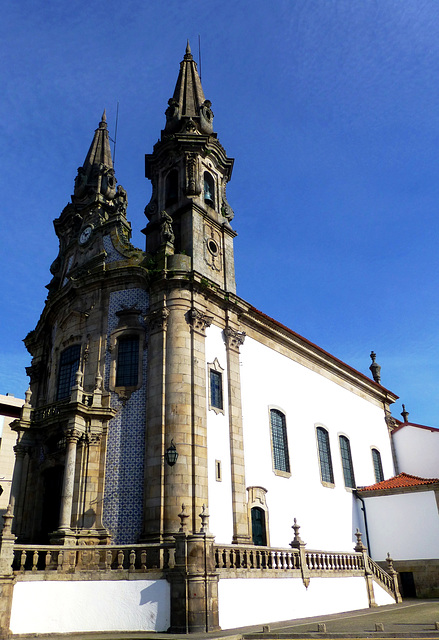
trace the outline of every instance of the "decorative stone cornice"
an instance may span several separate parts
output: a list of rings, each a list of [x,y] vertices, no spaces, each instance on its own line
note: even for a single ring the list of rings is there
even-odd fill
[[[226,340],[227,347],[239,350],[239,348],[244,342],[246,335],[246,333],[234,329],[230,327],[226,327],[224,330],[224,333]]]
[[[156,311],[150,313],[145,319],[149,327],[150,332],[154,332],[162,330],[166,330],[168,318],[170,313],[169,308],[163,307]]]
[[[209,327],[213,321],[213,317],[208,315],[197,309],[193,307],[187,312],[186,317],[187,322],[192,326],[193,330],[203,334],[205,333],[205,329]]]

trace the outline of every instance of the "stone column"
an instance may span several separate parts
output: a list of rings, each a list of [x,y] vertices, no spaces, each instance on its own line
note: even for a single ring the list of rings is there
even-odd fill
[[[184,633],[207,632],[220,629],[219,625],[218,604],[218,574],[215,569],[214,542],[214,537],[206,533],[188,534],[183,531],[175,535],[176,544],[175,567],[168,573],[167,578],[171,585],[171,625],[169,631],[173,633]]]
[[[227,326],[224,332],[226,340],[227,360],[228,397],[231,468],[232,502],[233,514],[233,536],[232,543],[237,544],[246,544],[250,542],[245,475],[244,452],[242,417],[241,390],[239,356],[239,349],[245,338],[245,333]]]
[[[69,531],[71,528],[71,522],[75,474],[76,462],[77,444],[81,433],[75,429],[71,429],[66,433],[67,445],[65,460],[65,466],[62,490],[60,517],[58,530],[63,531]]]
[[[13,513],[15,517],[15,523],[14,532],[16,532],[19,527],[19,521],[17,517],[21,503],[21,491],[23,472],[24,461],[26,453],[26,447],[20,444],[14,445],[15,456],[16,456],[11,487],[11,490],[9,502]]]

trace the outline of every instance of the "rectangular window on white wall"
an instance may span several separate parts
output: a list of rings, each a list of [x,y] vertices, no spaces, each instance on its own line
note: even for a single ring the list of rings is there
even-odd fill
[[[343,472],[345,486],[348,488],[355,488],[356,485],[352,460],[350,444],[349,440],[345,435],[340,435],[339,438],[340,450]]]
[[[382,469],[381,455],[379,451],[375,448],[373,448],[372,451],[372,457],[375,476],[375,479],[377,483],[378,483],[384,480],[383,467]]]
[[[290,475],[290,466],[288,446],[286,425],[286,421],[284,413],[276,409],[270,409],[270,415],[271,437],[273,460],[273,466],[275,473],[278,472],[283,475],[285,474]]]
[[[334,485],[334,478],[332,460],[330,447],[329,434],[327,430],[319,426],[316,430],[320,468],[321,480],[323,484],[330,485]]]

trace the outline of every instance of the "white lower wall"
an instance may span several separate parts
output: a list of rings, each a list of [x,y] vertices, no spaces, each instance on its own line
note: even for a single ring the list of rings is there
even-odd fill
[[[395,599],[384,589],[380,585],[373,581],[373,587],[375,602],[377,606],[382,606],[390,604],[395,604]]]
[[[170,624],[170,584],[165,580],[150,581],[146,580],[138,580],[126,581],[116,580],[112,581],[40,581],[18,582],[14,588],[10,628],[13,634],[28,633],[58,633],[100,631],[166,631]]]
[[[222,629],[229,629],[239,627],[334,613],[365,608],[369,607],[365,578],[361,577],[350,578],[312,578],[306,590],[301,579],[281,578],[273,578],[225,579],[219,580],[219,623]]]

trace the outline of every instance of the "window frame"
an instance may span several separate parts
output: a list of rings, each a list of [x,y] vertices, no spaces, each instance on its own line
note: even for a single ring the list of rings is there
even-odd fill
[[[254,508],[260,509],[264,514],[264,525],[266,546],[270,546],[269,523],[269,511],[266,499],[267,489],[261,486],[249,486],[247,488],[248,496],[247,503],[248,513],[249,531],[252,541],[253,539],[252,512]]]
[[[80,369],[82,352],[81,343],[77,343],[68,346],[61,351],[59,355],[58,362],[56,393],[56,400],[62,400],[71,397],[71,392],[76,380],[76,372]],[[60,395],[61,380],[61,376],[68,366],[70,370],[69,378],[70,384],[63,395]],[[75,359],[65,363],[61,363],[63,358],[68,351],[77,350],[77,355]],[[62,385],[66,388],[69,383]],[[76,365],[73,371],[73,366],[76,362]]]
[[[118,337],[117,342],[116,368],[115,377],[115,387],[127,387],[125,388],[137,387],[139,379],[139,345],[140,339],[138,334],[127,333]],[[121,351],[121,345],[128,344],[131,343],[135,348],[130,348],[129,352],[125,352]],[[133,363],[124,361],[122,359],[130,356],[136,354],[136,359]],[[128,380],[124,380],[125,376]]]
[[[382,463],[382,459],[380,451],[377,447],[371,447],[371,451],[372,461],[375,479],[375,483],[377,484],[384,481],[384,473]],[[378,479],[376,462],[378,463],[378,469],[380,478]],[[374,454],[378,454],[376,460]]]
[[[271,405],[268,407],[269,423],[270,435],[272,468],[275,475],[288,478],[291,477],[291,467],[288,440],[288,433],[286,419],[286,414],[284,410],[277,406]],[[279,448],[278,447],[274,440],[272,417],[273,414],[278,414],[282,420],[283,457],[286,469],[280,469],[276,468],[276,461],[278,457]]]
[[[329,431],[324,425],[320,424],[315,425],[316,438],[317,452],[318,456],[319,468],[320,479],[323,486],[330,488],[335,488],[334,473],[334,469],[332,459]],[[319,433],[324,433],[326,437],[327,453],[328,457],[326,461],[322,460],[322,454],[320,444]],[[325,473],[323,467],[324,465],[328,467],[330,480],[324,478]]]
[[[212,363],[207,363],[208,395],[208,408],[213,411],[217,414],[225,415],[225,401],[226,399],[224,385],[224,370],[221,366],[217,358],[216,357]],[[212,403],[212,393],[211,374],[213,373],[218,376],[221,382],[221,393],[222,407],[218,407]]]
[[[350,443],[350,439],[343,433],[338,434],[339,442],[339,448],[343,475],[344,485],[347,490],[353,490],[356,488],[356,484],[354,468],[352,458],[352,453]],[[344,452],[342,449],[342,441],[346,443],[347,446]],[[348,484],[347,479],[347,473],[350,476],[351,484]]]
[[[119,327],[110,334],[108,350],[111,355],[109,386],[110,391],[116,392],[120,399],[125,402],[129,399],[132,393],[142,387],[143,383],[143,353],[146,346],[145,341],[145,330],[132,310],[123,310],[115,314],[120,316]],[[124,385],[116,384],[117,380],[117,375],[119,344],[119,340],[133,336],[138,337],[138,366],[137,383],[132,385]],[[138,315],[142,314],[139,310]]]

